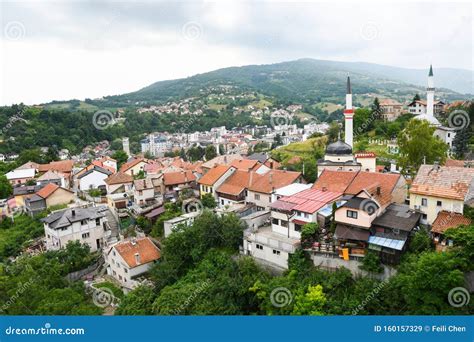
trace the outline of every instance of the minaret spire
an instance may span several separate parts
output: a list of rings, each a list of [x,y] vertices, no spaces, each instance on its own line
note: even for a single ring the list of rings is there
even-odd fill
[[[353,120],[354,112],[352,108],[352,92],[349,74],[347,77],[346,100],[346,108],[344,112],[345,124],[345,143],[352,147],[353,147]]]
[[[429,116],[434,116],[434,90],[435,92],[434,83],[434,78],[432,66],[431,64],[430,66],[428,78],[427,97],[427,103],[426,114]]]

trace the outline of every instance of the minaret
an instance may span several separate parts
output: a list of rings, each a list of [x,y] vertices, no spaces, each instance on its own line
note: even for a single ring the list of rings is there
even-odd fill
[[[426,112],[427,116],[434,116],[434,92],[435,90],[434,85],[434,81],[432,65],[430,65],[430,68],[428,77],[427,98],[427,105]]]
[[[345,143],[351,146],[351,149],[353,146],[353,120],[354,112],[352,108],[352,94],[351,87],[350,78],[348,75],[347,80],[346,103],[346,109],[344,110],[345,126]]]

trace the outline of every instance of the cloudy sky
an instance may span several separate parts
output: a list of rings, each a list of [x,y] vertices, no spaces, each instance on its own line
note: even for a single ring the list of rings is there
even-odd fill
[[[307,57],[343,61],[361,61],[412,68],[426,68],[430,61],[437,67],[473,69],[473,10],[471,2],[414,2],[312,1],[299,2],[279,1],[145,1],[24,1],[2,2],[0,6],[1,33],[0,58],[1,69],[0,104],[25,103],[30,104],[46,102],[53,100],[94,98],[133,91],[159,80],[179,78],[228,66],[271,63]]]

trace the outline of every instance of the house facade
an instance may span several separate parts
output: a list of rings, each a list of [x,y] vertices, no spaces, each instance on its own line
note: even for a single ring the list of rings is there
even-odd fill
[[[79,241],[82,243],[88,244],[92,252],[99,250],[103,247],[106,241],[108,228],[106,213],[107,207],[101,206],[99,207],[77,208],[71,208],[54,212],[43,219],[46,241],[46,246],[47,250],[57,250],[65,247],[69,241]]]
[[[108,249],[104,250],[104,258],[107,265],[107,274],[117,280],[125,289],[130,290],[141,284],[137,278],[147,272],[161,257],[161,253],[158,247],[154,244],[152,240],[147,237],[141,238],[134,238],[124,241],[119,242]]]

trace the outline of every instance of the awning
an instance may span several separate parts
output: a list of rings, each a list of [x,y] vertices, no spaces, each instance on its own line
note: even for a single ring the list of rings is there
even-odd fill
[[[291,222],[293,222],[295,224],[303,226],[304,225],[308,223],[308,222],[303,221],[295,219]]]
[[[397,250],[402,250],[405,244],[406,240],[398,240],[386,238],[375,236],[370,236],[369,239],[369,244],[371,244],[379,246]]]
[[[146,217],[150,219],[154,218],[159,215],[163,213],[164,213],[165,210],[163,206],[156,208],[150,211],[149,213],[145,214],[145,218]]]
[[[368,230],[362,230],[354,227],[350,227],[345,225],[338,224],[336,228],[335,235],[337,239],[357,240],[358,241],[368,241],[369,237],[370,234]]]

